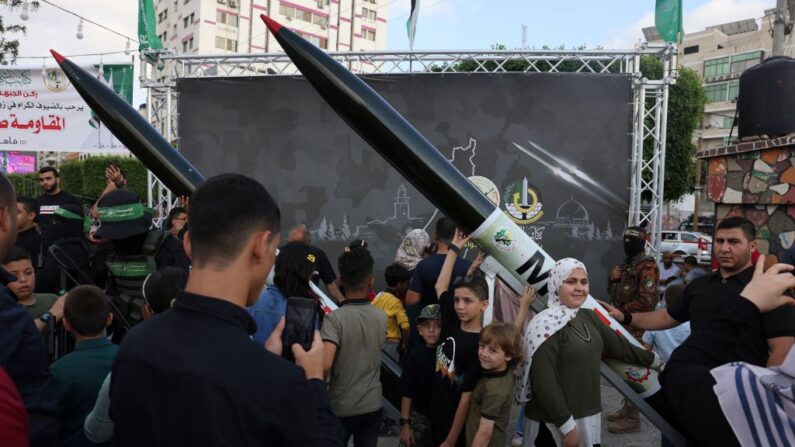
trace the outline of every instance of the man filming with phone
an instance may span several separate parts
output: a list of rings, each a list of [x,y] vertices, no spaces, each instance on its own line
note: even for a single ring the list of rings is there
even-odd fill
[[[317,331],[308,352],[296,344],[291,347],[297,366],[273,354],[281,351],[282,321],[267,344],[269,351],[249,338],[257,327],[245,308],[257,299],[274,262],[276,249],[280,240],[280,211],[272,197],[259,182],[241,175],[227,174],[211,178],[197,189],[191,200],[189,219],[195,223],[185,235],[185,251],[191,257],[193,266],[185,292],[179,293],[171,310],[134,327],[123,340],[114,364],[111,382],[111,417],[115,423],[115,438],[118,446],[158,445],[181,446],[206,445],[282,445],[294,446],[342,445],[341,427],[333,414],[323,380],[324,346]]]

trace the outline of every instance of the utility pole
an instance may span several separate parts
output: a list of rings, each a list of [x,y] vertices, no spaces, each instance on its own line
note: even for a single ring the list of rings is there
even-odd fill
[[[773,29],[773,37],[772,56],[780,56],[784,54],[784,45],[785,35],[791,33],[791,25],[790,21],[788,0],[777,0]]]

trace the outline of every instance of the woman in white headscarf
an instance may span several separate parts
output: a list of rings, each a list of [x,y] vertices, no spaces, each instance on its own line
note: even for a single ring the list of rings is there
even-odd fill
[[[430,244],[430,238],[427,232],[422,229],[414,229],[408,233],[399,246],[395,259],[395,263],[399,264],[411,272],[415,269],[416,265],[423,259],[425,250]]]
[[[577,259],[567,258],[558,261],[551,271],[548,283],[548,308],[534,317],[528,325],[523,338],[526,357],[517,388],[517,399],[525,404],[525,415],[530,420],[546,423],[558,445],[566,447],[599,445],[601,436],[600,363],[603,357],[619,359],[628,363],[655,367],[661,363],[658,356],[633,345],[600,321],[593,311],[580,308],[590,294],[586,267]],[[524,445],[531,446],[536,436],[531,427],[524,440]]]

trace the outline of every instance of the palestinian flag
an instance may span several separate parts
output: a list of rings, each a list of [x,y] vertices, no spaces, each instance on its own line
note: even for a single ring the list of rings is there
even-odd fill
[[[420,0],[411,0],[411,10],[410,15],[406,23],[407,32],[409,40],[409,44],[410,50],[413,50],[414,39],[415,35],[419,12],[420,6]]]

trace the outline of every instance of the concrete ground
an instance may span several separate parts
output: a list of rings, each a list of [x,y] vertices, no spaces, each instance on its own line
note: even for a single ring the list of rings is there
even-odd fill
[[[603,380],[601,389],[602,397],[602,446],[607,447],[655,447],[660,446],[661,440],[661,436],[659,431],[643,417],[641,415],[641,431],[637,433],[618,435],[612,434],[607,431],[608,422],[605,415],[619,409],[622,405],[622,397],[615,389]],[[398,447],[400,443],[398,437],[380,437],[378,447]]]

